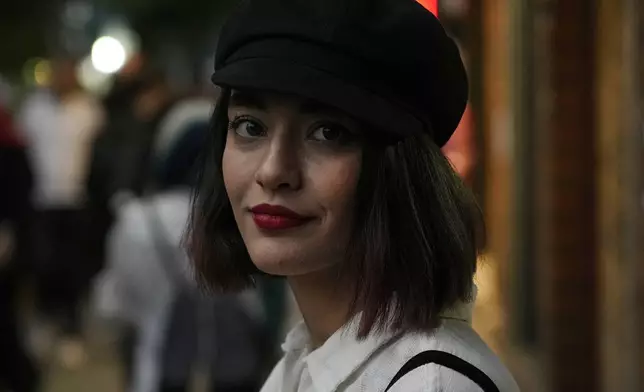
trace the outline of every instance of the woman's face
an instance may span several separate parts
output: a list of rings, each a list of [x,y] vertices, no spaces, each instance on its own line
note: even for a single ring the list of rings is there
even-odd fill
[[[329,267],[341,261],[349,241],[354,215],[354,202],[361,166],[362,150],[360,146],[358,124],[344,114],[319,104],[296,97],[263,92],[233,91],[228,111],[229,125],[222,166],[225,185],[238,227],[253,262],[260,270],[270,274],[287,276],[307,274]]]

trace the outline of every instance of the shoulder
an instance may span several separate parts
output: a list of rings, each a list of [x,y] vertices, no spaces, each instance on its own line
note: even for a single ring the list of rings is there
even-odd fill
[[[101,104],[97,99],[90,95],[83,92],[79,92],[72,95],[65,99],[65,106],[75,108],[79,110],[96,111],[101,110]]]
[[[111,232],[112,246],[116,248],[123,246],[127,246],[128,248],[135,247],[147,242],[147,228],[145,218],[145,202],[139,199],[132,198],[117,207],[116,220]]]
[[[473,382],[461,374],[453,370],[445,368],[435,364],[427,364],[410,372],[403,377],[391,387],[388,392],[437,392],[448,391],[471,392],[480,392],[480,388]]]
[[[146,230],[141,203],[137,200],[130,200],[119,207],[117,214],[115,223],[109,233],[107,247],[108,247],[106,268],[111,274],[120,276],[124,280],[130,281],[132,279],[140,276],[141,266],[150,264],[150,252],[147,239],[145,234]]]
[[[285,358],[283,357],[276,365],[273,369],[261,388],[260,392],[281,392],[283,388],[282,381],[282,376],[285,370]]]
[[[166,153],[170,148],[172,144],[180,135],[183,132],[186,125],[195,122],[208,122],[213,109],[213,104],[210,100],[202,98],[193,98],[180,101],[173,105],[162,119],[160,124],[157,138],[155,142],[155,149],[160,153]]]
[[[75,121],[81,120],[87,123],[88,126],[98,126],[104,119],[104,113],[99,101],[87,94],[83,93],[79,93],[69,98],[65,102],[65,106],[69,113],[74,117]]]
[[[49,94],[42,92],[37,92],[26,98],[18,113],[18,121],[23,129],[28,132],[35,132],[40,130],[40,126],[45,125],[45,124],[51,126],[50,122],[57,114],[57,105],[53,98]]]
[[[189,189],[179,189],[161,193],[155,196],[151,201],[150,208],[152,212],[156,214],[163,226],[164,232],[171,236],[171,241],[179,241],[183,234],[190,214],[191,200],[191,195]]]
[[[410,359],[421,352],[433,350],[449,353],[476,367],[488,376],[497,386],[501,392],[516,392],[518,388],[512,376],[500,360],[471,327],[468,323],[457,320],[445,320],[442,326],[432,333],[422,334],[405,334],[396,339],[370,362],[367,368],[378,369],[388,368],[388,378],[384,385],[389,382],[403,365]],[[479,387],[467,377],[446,367],[433,364],[426,364],[411,371],[403,377],[391,388],[390,392],[439,391],[445,390],[464,391],[480,391]]]
[[[108,268],[121,275],[126,280],[140,286],[139,289],[143,289],[147,283],[153,283],[157,288],[161,283],[160,279],[165,276],[165,272],[158,261],[158,251],[155,247],[150,230],[152,223],[148,214],[154,213],[150,210],[150,201],[143,199],[132,199],[120,206],[117,215],[116,221],[110,233],[108,241]]]

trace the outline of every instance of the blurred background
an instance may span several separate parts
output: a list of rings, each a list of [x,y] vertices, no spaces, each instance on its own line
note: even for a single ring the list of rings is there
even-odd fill
[[[280,340],[299,316],[284,282],[263,277],[256,291],[228,297],[203,297],[186,277],[187,261],[177,248],[188,212],[190,168],[204,136],[217,92],[209,83],[218,28],[236,0],[27,0],[4,2],[0,12],[0,391],[80,392],[253,390],[279,355]],[[644,3],[639,0],[418,0],[436,13],[459,43],[470,74],[472,98],[464,119],[444,152],[478,196],[488,221],[489,243],[476,278],[479,288],[474,327],[511,368],[523,391],[644,391],[644,18]]]

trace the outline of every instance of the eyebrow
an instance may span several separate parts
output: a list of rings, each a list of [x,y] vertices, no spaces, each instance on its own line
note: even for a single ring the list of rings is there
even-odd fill
[[[253,109],[266,110],[267,105],[265,101],[261,95],[257,93],[246,91],[240,91],[239,90],[231,92],[230,103],[230,107],[241,107]]]

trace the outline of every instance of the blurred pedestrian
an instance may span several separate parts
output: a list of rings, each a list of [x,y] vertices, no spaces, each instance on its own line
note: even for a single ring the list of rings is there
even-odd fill
[[[87,180],[88,196],[92,225],[89,232],[93,259],[96,263],[96,271],[100,270],[106,262],[108,234],[115,222],[119,207],[129,199],[142,197],[150,186],[153,176],[150,161],[153,144],[160,127],[160,122],[174,102],[175,98],[165,79],[164,75],[146,62],[144,57],[138,55],[131,66],[126,67],[126,72],[118,75],[113,88],[104,101],[107,115],[105,125],[93,145],[89,175]],[[135,339],[134,332],[125,327],[121,330],[121,358],[124,364],[126,381],[131,379],[132,359]]]
[[[256,295],[204,297],[196,285],[187,258],[180,246],[182,234],[188,219],[194,164],[207,133],[212,104],[209,100],[197,98],[182,100],[172,107],[160,123],[160,128],[153,150],[153,184],[145,197],[126,199],[120,204],[116,220],[108,244],[108,262],[98,281],[98,307],[103,316],[120,319],[136,328],[129,392],[164,392],[187,391],[193,371],[196,367],[207,368],[213,377],[213,390],[231,390],[242,392],[257,385],[260,371],[261,327],[261,306]]]
[[[35,191],[34,200],[38,215],[39,241],[37,303],[43,326],[51,325],[62,333],[58,354],[63,362],[70,366],[77,366],[82,362],[84,355],[82,339],[81,305],[91,277],[91,265],[88,261],[88,220],[86,198],[86,179],[88,172],[91,146],[102,125],[104,117],[100,103],[80,87],[76,73],[76,61],[66,58],[59,58],[52,62],[52,88],[38,90],[27,99],[21,111],[21,127],[26,135],[35,176]]]
[[[107,121],[103,130],[93,145],[91,168],[88,180],[88,187],[93,204],[110,207],[111,202],[123,197],[138,197],[143,195],[151,180],[150,164],[151,150],[162,119],[175,101],[174,95],[162,73],[153,69],[144,68],[138,76],[131,75],[117,83],[105,102],[107,110]]]
[[[30,250],[33,245],[30,241],[30,224],[32,212],[30,200],[33,180],[27,156],[25,142],[15,128],[12,117],[4,100],[0,98],[0,190],[0,263],[0,390],[8,389],[15,392],[29,392],[37,390],[40,376],[33,359],[25,346],[25,337],[20,331],[24,330],[21,325],[19,316],[17,295],[30,264]]]
[[[105,112],[105,123],[92,145],[89,172],[87,178],[87,199],[92,222],[91,235],[91,247],[97,270],[101,269],[104,262],[105,244],[105,237],[114,219],[112,210],[109,203],[111,198],[121,186],[118,179],[122,177],[117,175],[115,167],[122,158],[122,151],[131,139],[141,128],[141,122],[134,113],[134,104],[141,90],[145,87],[143,81],[132,75],[125,77],[118,75],[111,90],[103,101]]]

